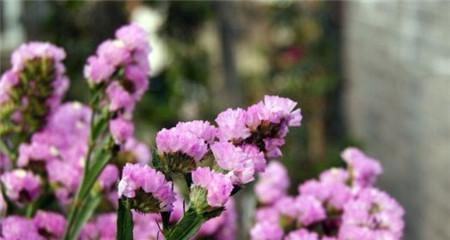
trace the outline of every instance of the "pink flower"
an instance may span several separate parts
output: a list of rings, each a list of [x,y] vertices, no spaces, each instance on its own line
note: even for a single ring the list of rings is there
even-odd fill
[[[109,126],[111,134],[116,144],[120,144],[125,142],[127,139],[131,138],[134,132],[134,126],[132,122],[122,117],[121,117],[114,119],[109,122]]]
[[[342,153],[341,156],[348,165],[349,169],[353,182],[356,187],[366,187],[371,186],[375,183],[377,176],[382,173],[382,168],[378,161],[366,155],[360,150],[356,148],[346,148]]]
[[[95,56],[92,56],[87,59],[87,63],[84,68],[84,75],[87,80],[92,84],[97,84],[108,81],[114,72],[114,66],[107,62],[107,60],[103,58]]]
[[[107,61],[112,67],[116,67],[121,64],[127,63],[130,59],[130,55],[131,55],[129,50],[125,48],[124,44],[119,41],[107,40],[100,44],[100,45],[97,50],[97,54],[99,57],[99,59],[103,59]]]
[[[61,239],[64,233],[64,229],[66,222],[65,217],[57,213],[39,210],[36,214],[33,219],[34,224],[36,227],[39,233],[44,233],[45,237],[49,239]]]
[[[206,121],[194,120],[196,121],[185,122],[181,122],[176,125],[176,128],[181,130],[179,131],[186,131],[191,133],[202,139],[208,143],[212,143],[215,139],[217,135],[217,129],[208,122]]]
[[[148,33],[142,28],[136,24],[131,24],[122,27],[116,31],[116,37],[123,42],[125,47],[129,49],[145,49],[148,51],[149,46],[148,45]]]
[[[114,111],[112,112],[118,111],[123,109],[127,111],[131,111],[131,109],[133,109],[135,104],[135,100],[131,94],[127,91],[116,81],[110,83],[107,88],[106,91],[110,103],[109,106],[110,111]]]
[[[35,200],[40,195],[41,191],[41,181],[39,177],[35,175],[30,171],[26,171],[22,169],[16,169],[12,171],[5,173],[1,176],[1,180],[5,188],[5,192],[7,197],[11,200],[21,205]]]
[[[277,224],[273,224],[272,222],[264,221],[263,222],[259,222],[251,229],[250,234],[252,240],[281,240],[283,236],[283,231],[279,225]]]
[[[233,183],[237,185],[245,184],[250,182],[254,180],[255,169],[253,159],[249,158],[247,154],[240,148],[236,147],[232,144],[228,142],[218,142],[211,145],[211,151],[212,151],[216,161],[219,166],[224,169],[230,171],[229,174]]]
[[[310,196],[301,196],[300,194],[300,196],[296,198],[295,203],[298,210],[298,221],[307,226],[311,224],[325,219],[326,218],[326,214],[325,210],[322,205],[322,203],[314,197]]]
[[[193,183],[192,187],[198,186],[203,188],[207,190],[207,201],[209,206],[214,207],[221,207],[225,205],[229,198],[233,187],[231,180],[225,175],[214,171],[209,168],[200,167],[192,172],[192,179]]]
[[[404,225],[403,218],[404,210],[395,200],[385,193],[374,188],[362,189],[357,198],[346,204],[344,208],[344,213],[342,217],[342,225],[339,231],[339,239],[348,239],[352,240],[361,239],[391,239],[398,240],[402,239]]]
[[[170,154],[181,153],[193,158],[196,162],[200,161],[207,152],[208,151],[207,146],[204,140],[199,138],[193,134],[189,132],[181,130],[175,127],[170,129],[163,129],[157,133],[156,140],[156,144],[158,151],[160,155],[166,154]]]
[[[235,140],[236,141],[244,139],[250,136],[250,130],[246,127],[245,123],[246,113],[243,109],[238,108],[236,109],[228,109],[218,115],[215,121],[218,125],[218,138],[222,141],[231,141]]]
[[[305,229],[298,229],[300,230],[293,231],[289,233],[287,237],[284,238],[284,240],[318,240],[320,239],[317,233],[311,232]]]
[[[45,238],[39,235],[38,230],[34,224],[33,220],[22,217],[16,216],[15,215],[4,218],[0,223],[0,236],[2,236],[2,239],[9,240],[29,239],[32,240],[44,240]]]
[[[175,197],[170,183],[166,181],[165,176],[160,172],[146,165],[132,164],[127,163],[123,169],[122,178],[118,185],[118,189],[119,197],[131,198],[131,199],[136,197],[138,191],[142,191],[152,196],[157,201],[158,209],[149,209],[153,212],[164,211],[171,211]],[[156,203],[149,203],[154,205]]]
[[[269,162],[269,164],[265,172],[261,173],[260,177],[255,186],[255,192],[258,199],[261,203],[266,204],[271,204],[275,202],[287,194],[287,190],[289,186],[289,178],[288,173],[284,166],[280,162],[276,161]]]

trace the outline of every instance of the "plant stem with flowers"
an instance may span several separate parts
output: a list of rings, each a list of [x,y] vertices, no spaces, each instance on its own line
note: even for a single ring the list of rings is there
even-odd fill
[[[12,67],[0,79],[0,181],[0,218],[0,238],[5,240],[20,239],[69,239],[151,239],[184,240],[203,237],[216,237],[220,239],[234,239],[233,234],[236,230],[236,212],[232,196],[259,177],[259,181],[255,189],[262,208],[258,210],[256,223],[250,234],[253,240],[268,239],[296,239],[308,236],[312,239],[330,240],[342,235],[344,239],[356,240],[368,233],[398,239],[402,237],[402,208],[386,194],[372,187],[376,176],[382,172],[379,164],[355,149],[346,150],[342,156],[349,166],[348,171],[324,172],[319,181],[306,182],[299,189],[301,194],[296,198],[285,195],[289,184],[286,171],[277,160],[282,156],[281,148],[291,127],[300,127],[302,116],[296,102],[286,98],[266,95],[263,100],[247,108],[228,109],[218,114],[214,123],[198,120],[183,122],[157,133],[153,152],[134,138],[133,109],[148,87],[148,55],[150,51],[146,32],[133,23],[118,30],[114,39],[105,41],[88,60],[84,70],[91,92],[89,107],[77,102],[60,103],[68,86],[68,80],[64,74],[64,51],[50,44],[37,42],[24,45],[13,54]]]

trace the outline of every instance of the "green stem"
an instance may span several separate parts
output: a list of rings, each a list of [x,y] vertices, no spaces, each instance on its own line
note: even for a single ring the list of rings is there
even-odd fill
[[[166,240],[188,240],[192,238],[196,233],[201,226],[207,219],[201,215],[197,213],[194,209],[190,208],[184,215],[182,219],[174,226],[174,228],[167,232],[165,235]]]
[[[127,205],[125,200],[121,199],[119,199],[119,204],[117,212],[117,234],[116,239],[119,240],[133,240],[133,222],[132,213],[130,209]]]
[[[10,160],[13,161],[14,161],[15,157],[15,155],[12,150],[11,150],[3,139],[1,139],[0,142],[0,152],[2,152],[7,155]]]

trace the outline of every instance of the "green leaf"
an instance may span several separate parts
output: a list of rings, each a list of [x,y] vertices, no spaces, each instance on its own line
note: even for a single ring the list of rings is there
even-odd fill
[[[93,214],[95,210],[99,204],[101,200],[101,195],[97,195],[93,196],[91,195],[79,206],[79,210],[72,226],[68,235],[67,239],[77,239],[77,237],[80,231],[82,226],[88,221]]]
[[[119,204],[117,212],[117,232],[116,239],[119,240],[133,240],[133,222],[132,213],[128,206],[127,205],[125,200],[121,199],[119,199]]]
[[[84,199],[89,193],[97,178],[105,167],[111,158],[112,157],[112,153],[111,151],[105,152],[107,151],[103,151],[103,154],[99,154],[97,158],[99,159],[93,159],[93,164],[91,168],[86,176],[80,189],[79,199]]]

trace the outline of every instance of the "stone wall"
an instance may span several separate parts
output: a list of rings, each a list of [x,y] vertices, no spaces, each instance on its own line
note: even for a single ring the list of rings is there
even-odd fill
[[[345,67],[346,84],[345,105],[348,126],[353,134],[367,144],[368,152],[381,160],[385,169],[385,173],[381,180],[381,186],[392,193],[406,208],[407,226],[405,240],[450,240],[450,1],[411,2],[383,1],[352,2],[344,3],[343,21],[344,53],[343,63]]]

